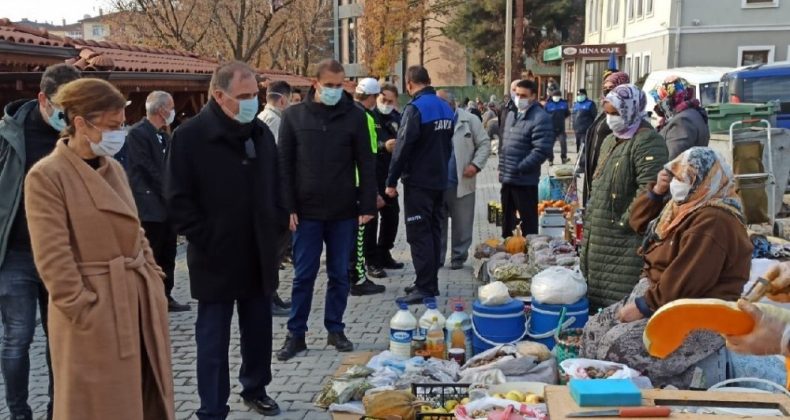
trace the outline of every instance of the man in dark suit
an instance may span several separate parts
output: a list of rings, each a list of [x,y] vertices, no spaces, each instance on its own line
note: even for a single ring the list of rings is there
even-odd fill
[[[171,295],[174,284],[174,275],[177,244],[177,236],[168,220],[163,191],[164,161],[170,139],[165,131],[175,118],[174,102],[171,95],[162,91],[154,91],[149,94],[145,103],[146,117],[132,126],[126,137],[127,170],[131,187],[138,210],[139,217],[154,254],[155,259],[166,275],[165,288],[169,311],[174,312],[189,311],[189,305],[177,302]]]
[[[276,141],[269,128],[257,118],[259,89],[255,71],[241,61],[221,65],[215,72],[210,83],[210,101],[198,114],[175,130],[166,162],[165,196],[170,216],[177,232],[185,234],[188,241],[187,257],[192,295],[198,302],[195,336],[197,347],[197,386],[201,404],[196,416],[201,420],[225,419],[230,411],[227,403],[230,393],[229,349],[234,308],[238,315],[241,361],[239,376],[243,403],[264,416],[276,416],[280,411],[276,402],[267,395],[266,386],[271,382],[272,322],[272,299],[276,289],[279,261],[277,243],[288,227],[288,216],[281,204]]]

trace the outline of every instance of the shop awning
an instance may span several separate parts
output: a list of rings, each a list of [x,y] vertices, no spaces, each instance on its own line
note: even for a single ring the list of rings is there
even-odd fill
[[[626,55],[626,44],[590,44],[588,45],[563,45],[544,50],[543,61],[545,62],[554,61],[562,59],[571,60],[578,58],[597,58],[606,59],[613,55],[617,57]]]

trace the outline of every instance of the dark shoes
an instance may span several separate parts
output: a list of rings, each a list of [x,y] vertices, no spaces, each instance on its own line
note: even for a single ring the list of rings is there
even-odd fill
[[[191,307],[187,304],[182,304],[177,301],[171,297],[168,297],[168,312],[183,312],[190,311]]]
[[[360,296],[373,295],[377,294],[384,293],[386,289],[384,285],[378,285],[369,280],[365,280],[365,281],[359,284],[355,284],[351,286],[350,293],[353,296]]]
[[[562,163],[565,164],[567,164],[571,162],[571,159],[569,158],[564,158],[563,160],[562,158]]]
[[[386,278],[387,274],[382,267],[370,264],[367,267],[367,275],[371,277],[379,279]]]
[[[413,286],[412,286],[405,296],[400,297],[396,300],[399,302],[403,302],[409,305],[416,304],[422,304],[425,298],[434,297],[434,294],[425,292],[420,290]]]
[[[450,268],[450,270],[459,270],[463,268],[464,266],[465,265],[461,262],[452,262]]]
[[[254,411],[264,416],[276,416],[280,414],[280,409],[278,405],[271,397],[267,396],[262,397],[257,399],[250,399],[242,398],[245,405]]]
[[[388,256],[384,257],[381,265],[382,268],[387,269],[396,270],[403,269],[405,265],[404,263],[398,262],[393,259],[391,255],[386,255]]]
[[[353,351],[354,347],[353,343],[349,341],[343,332],[336,333],[329,333],[327,341],[327,344],[336,348],[338,352],[349,352]]]
[[[288,333],[285,342],[282,348],[278,351],[276,356],[279,361],[286,361],[294,357],[299,353],[307,350],[305,339],[304,337],[295,337]]]
[[[291,306],[291,301],[283,301],[278,294],[275,294],[273,298],[272,315],[276,317],[286,317],[290,316]]]

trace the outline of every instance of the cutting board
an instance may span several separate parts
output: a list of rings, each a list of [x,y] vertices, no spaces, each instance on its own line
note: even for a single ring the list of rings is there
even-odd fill
[[[777,409],[783,412],[786,416],[790,416],[790,397],[777,394],[756,394],[692,391],[643,390],[642,394],[643,406],[677,406],[747,408]],[[608,408],[594,407],[581,408],[575,402],[566,386],[548,386],[545,392],[549,415],[552,420],[565,419],[568,414],[586,411],[596,411]],[[673,413],[670,418],[679,419],[714,420],[739,420],[745,418],[741,416],[734,416],[684,413]],[[782,417],[748,417],[752,419],[777,419]]]

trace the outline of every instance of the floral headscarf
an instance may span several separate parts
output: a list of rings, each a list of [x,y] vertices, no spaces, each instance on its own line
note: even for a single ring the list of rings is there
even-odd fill
[[[614,83],[615,87],[618,86],[630,83],[630,78],[628,74],[624,72],[615,72],[606,76],[603,83],[605,84],[608,82]]]
[[[669,76],[663,82],[656,86],[650,93],[653,98],[664,115],[669,118],[682,111],[689,108],[693,108],[698,110],[707,122],[707,115],[702,108],[698,99],[694,98],[694,89],[686,80],[677,76]]]
[[[648,237],[661,240],[670,236],[673,230],[694,212],[704,207],[717,207],[725,210],[735,217],[745,226],[745,219],[743,213],[743,208],[740,198],[737,194],[733,173],[729,165],[719,153],[707,147],[693,147],[665,165],[665,169],[672,173],[678,180],[688,183],[692,186],[687,199],[679,203],[673,200],[668,202],[657,219],[650,224]]]
[[[627,126],[625,130],[621,132],[613,132],[617,137],[623,139],[631,139],[638,130],[645,116],[646,96],[643,91],[631,84],[616,86],[606,97],[604,101],[610,103],[624,120]]]

